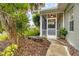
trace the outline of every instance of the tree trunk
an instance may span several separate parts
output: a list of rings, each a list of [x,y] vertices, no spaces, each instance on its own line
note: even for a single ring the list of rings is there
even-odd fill
[[[9,35],[9,40],[10,38],[11,43],[17,43],[17,36],[16,29],[16,25],[13,21],[12,17],[6,13],[4,12],[0,12],[0,16],[1,20],[0,18],[2,25],[3,27],[4,25],[3,29],[4,27],[5,31],[7,31]]]

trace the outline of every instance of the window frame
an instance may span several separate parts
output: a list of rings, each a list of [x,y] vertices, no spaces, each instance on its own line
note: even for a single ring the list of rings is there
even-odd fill
[[[69,30],[70,32],[74,32],[74,28],[75,30],[74,25],[74,17],[73,8],[71,8],[69,12]]]
[[[74,21],[73,20],[69,22],[71,23],[69,24],[70,26],[69,30],[72,31],[74,31]]]

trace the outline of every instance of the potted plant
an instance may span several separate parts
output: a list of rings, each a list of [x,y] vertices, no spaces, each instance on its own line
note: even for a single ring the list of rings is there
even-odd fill
[[[65,39],[67,34],[68,34],[68,32],[65,28],[61,28],[59,31],[59,37]]]

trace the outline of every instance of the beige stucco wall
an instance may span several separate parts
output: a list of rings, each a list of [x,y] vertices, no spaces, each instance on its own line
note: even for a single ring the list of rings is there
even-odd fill
[[[70,12],[72,11],[67,11],[66,9],[65,14],[64,19],[65,17],[64,21],[64,25],[65,27],[68,31],[67,40],[77,49],[79,49],[79,4],[72,4],[74,6],[73,9],[74,18],[73,16],[74,24],[74,31],[70,31],[69,28],[69,23],[70,17],[69,19],[70,16]],[[67,8],[71,8],[71,4],[70,6],[70,7]]]

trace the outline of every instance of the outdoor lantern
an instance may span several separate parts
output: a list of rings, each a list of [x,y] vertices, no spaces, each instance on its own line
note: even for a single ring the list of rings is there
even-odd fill
[[[52,17],[53,17],[52,13],[51,16]]]

